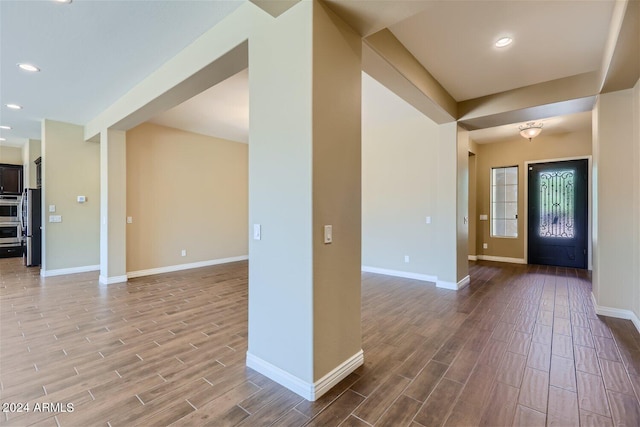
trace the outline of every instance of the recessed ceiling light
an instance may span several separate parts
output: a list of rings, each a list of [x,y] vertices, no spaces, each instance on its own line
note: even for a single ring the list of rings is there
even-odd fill
[[[71,0],[54,0],[55,2],[62,3],[70,3],[73,1]]]
[[[502,37],[495,42],[495,46],[499,48],[505,47],[509,45],[513,42],[513,39],[510,37]]]
[[[23,70],[31,72],[39,72],[40,70],[39,68],[31,64],[25,63],[18,63],[17,66]]]
[[[23,108],[22,106],[15,104],[5,104],[7,108],[13,109],[15,110],[19,110]]]
[[[6,130],[10,130],[12,129],[11,126],[0,125],[0,129]]]

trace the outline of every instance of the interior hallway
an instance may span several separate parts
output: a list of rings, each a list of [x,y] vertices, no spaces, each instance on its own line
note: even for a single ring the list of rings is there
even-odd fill
[[[247,262],[236,263],[134,279],[127,283],[99,286],[97,272],[41,279],[37,269],[25,269],[18,259],[0,259],[0,295],[1,299],[0,370],[1,402],[73,403],[73,412],[3,413],[0,425],[207,425],[290,426],[305,425],[424,425],[640,425],[640,336],[630,321],[595,316],[590,299],[591,281],[584,270],[478,262],[470,263],[471,286],[457,292],[437,288],[432,284],[363,272],[362,327],[365,364],[316,402],[309,402],[245,366],[247,343]]]

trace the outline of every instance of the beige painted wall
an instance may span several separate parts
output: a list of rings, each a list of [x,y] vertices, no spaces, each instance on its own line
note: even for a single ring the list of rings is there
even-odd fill
[[[362,266],[437,277],[438,271],[437,222],[437,186],[438,160],[436,155],[439,135],[438,125],[369,76],[363,75],[367,88],[363,102],[362,153]],[[426,216],[431,216],[432,224],[426,224]],[[404,261],[404,255],[409,255],[409,264]]]
[[[10,146],[0,145],[0,163],[19,165],[23,164],[22,152],[22,148]]]
[[[250,223],[262,225],[262,240],[250,240],[249,287],[249,345],[247,364],[259,368],[257,360],[276,366],[307,384],[313,383],[360,352],[360,214],[360,56],[361,38],[332,15],[319,1],[298,3],[276,19],[256,24],[250,40]],[[333,243],[325,245],[323,241],[323,225],[333,225]],[[273,63],[286,63],[287,67],[274,68]]]
[[[313,9],[313,153],[313,242],[314,368],[314,380],[318,380],[361,350],[361,315],[359,310],[361,299],[361,55],[362,40],[360,36],[320,2],[313,2]],[[332,225],[334,239],[330,245],[324,243],[324,225]]]
[[[457,129],[457,155],[456,159],[457,171],[455,178],[457,187],[456,192],[456,215],[455,219],[456,223],[456,254],[457,258],[456,265],[456,283],[468,277],[469,273],[468,266],[469,242],[469,226],[468,222],[469,210],[469,154],[470,140],[468,131],[458,126]]]
[[[133,217],[133,223],[127,225],[127,271],[131,272],[175,265],[228,258],[247,255],[248,177],[247,161],[248,145],[187,132],[149,123],[145,123],[126,132],[127,216]],[[187,256],[181,257],[181,249],[187,249]]]
[[[54,270],[73,268],[97,268],[99,261],[100,166],[99,161],[99,145],[84,141],[83,127],[71,124],[48,120],[44,120],[42,127],[43,186],[43,207],[45,220],[43,222],[43,262],[42,267],[45,275]],[[49,215],[62,215],[62,223],[49,223],[47,220]],[[79,195],[85,196],[87,201],[81,204],[76,201]],[[48,205],[55,205],[56,210],[54,214],[48,212]]]
[[[595,186],[598,201],[595,210],[597,225],[594,229],[594,248],[593,293],[599,306],[612,309],[634,311],[638,317],[638,297],[640,284],[637,280],[637,255],[640,244],[637,229],[640,216],[638,204],[633,195],[638,193],[640,184],[636,170],[640,167],[637,155],[638,145],[637,130],[640,120],[636,113],[638,104],[638,88],[599,95],[594,115],[595,128],[594,149],[594,167],[597,171],[597,180]]]
[[[127,226],[126,217],[127,202],[126,198],[127,192],[126,131],[109,129],[100,133],[100,180],[101,184],[100,265],[100,273],[99,280],[101,284],[107,284],[125,282],[127,278],[126,259],[126,230]]]
[[[464,251],[464,266],[459,263],[462,249],[460,244],[462,240],[457,236],[461,226],[461,214],[467,210],[467,200],[460,206],[462,195],[457,194],[460,190],[458,178],[461,172],[461,167],[467,168],[466,159],[464,166],[460,164],[460,145],[464,144],[465,154],[468,149],[468,143],[458,132],[459,128],[456,122],[438,125],[437,160],[436,193],[437,206],[436,215],[432,224],[437,236],[436,243],[437,256],[434,260],[437,264],[437,286],[451,288],[456,286],[458,282],[464,278],[460,276],[468,264],[466,251]],[[463,241],[465,247],[467,242]]]
[[[476,256],[476,238],[477,217],[476,213],[477,209],[476,184],[476,155],[470,152],[469,151],[468,160],[469,182],[469,193],[468,206],[469,212],[468,245],[468,252],[470,256]]]
[[[36,166],[34,162],[38,157],[41,157],[41,140],[28,139],[22,149],[22,155],[24,167],[23,173],[24,179],[24,188],[37,188],[37,177]]]
[[[274,365],[307,383],[314,383],[313,312],[313,277],[312,152],[312,2],[301,2],[277,18],[255,23],[249,44],[250,130],[249,170],[250,190],[250,223],[262,225],[262,240],[250,240],[248,354]],[[272,67],[285,62],[287,67]]]
[[[477,203],[476,220],[482,214],[489,215],[489,221],[477,221],[476,234],[476,246],[475,250],[478,255],[523,259],[525,255],[524,224],[525,210],[525,162],[539,160],[558,159],[591,155],[591,132],[570,133],[559,135],[545,135],[544,130],[541,135],[530,142],[515,134],[512,141],[483,144],[477,144],[476,168],[477,190]],[[518,238],[492,238],[490,234],[490,201],[491,167],[519,166],[518,211]],[[483,243],[487,243],[489,248],[483,249]]]
[[[634,180],[636,187],[634,192],[635,200],[633,211],[634,215],[633,223],[635,227],[635,239],[633,244],[635,253],[634,260],[635,269],[633,283],[632,309],[636,317],[640,320],[640,81],[639,79],[633,90],[633,145],[634,149],[633,164]]]

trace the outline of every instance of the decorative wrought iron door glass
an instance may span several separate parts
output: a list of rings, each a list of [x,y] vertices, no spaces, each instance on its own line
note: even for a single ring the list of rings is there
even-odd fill
[[[540,219],[538,231],[540,237],[574,238],[575,233],[575,183],[576,173],[575,169],[565,170],[549,171],[539,172],[539,193]]]

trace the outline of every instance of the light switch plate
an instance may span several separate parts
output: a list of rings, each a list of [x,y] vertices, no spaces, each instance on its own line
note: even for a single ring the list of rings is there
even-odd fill
[[[50,215],[49,218],[49,222],[52,223],[61,223],[62,221],[62,217],[59,215]]]
[[[49,212],[51,213],[56,212],[56,206],[54,205],[49,205]]]
[[[131,216],[127,216],[127,223],[129,224],[133,223],[133,220]]]
[[[329,244],[332,243],[332,226],[330,225],[325,225],[324,228],[324,242],[325,244]]]
[[[484,221],[488,220],[488,215],[486,214],[481,214],[479,218],[480,220]]]
[[[261,225],[259,224],[254,224],[253,229],[253,236],[254,240],[261,240]]]

